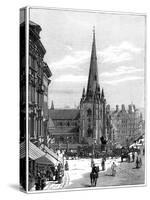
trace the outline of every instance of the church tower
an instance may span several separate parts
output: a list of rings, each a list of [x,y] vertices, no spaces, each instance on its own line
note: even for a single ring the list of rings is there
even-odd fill
[[[93,38],[91,55],[89,73],[88,80],[87,89],[83,88],[83,91],[80,103],[80,142],[84,142],[89,144],[90,146],[94,143],[96,144],[100,144],[101,142],[100,138],[105,135],[105,116],[104,118],[105,112],[105,107],[106,101],[104,96],[104,92],[103,89],[101,94],[100,88],[98,74],[97,57],[96,50],[95,29],[93,29]]]

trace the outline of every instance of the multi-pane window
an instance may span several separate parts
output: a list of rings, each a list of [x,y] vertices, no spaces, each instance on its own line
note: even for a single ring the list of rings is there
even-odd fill
[[[34,56],[29,55],[29,67],[37,71],[38,66],[36,58],[32,57]]]

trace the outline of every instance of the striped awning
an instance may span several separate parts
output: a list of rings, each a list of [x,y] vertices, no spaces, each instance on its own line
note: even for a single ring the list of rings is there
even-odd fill
[[[57,161],[52,158],[46,154],[45,155],[35,160],[36,163],[38,164],[49,165],[53,165],[53,166],[57,165]]]
[[[25,157],[26,153],[26,145],[25,141],[21,143],[20,146],[20,157],[21,159]]]
[[[35,160],[45,155],[46,154],[31,142],[29,140],[29,152],[28,150],[29,154],[29,158],[33,160]],[[26,147],[25,140],[24,142],[20,144],[20,157],[21,159],[25,157],[26,155]]]
[[[63,159],[51,150],[46,146],[44,146],[45,153],[46,151],[47,153],[47,154],[51,156],[53,158],[62,163],[63,163]]]
[[[48,154],[46,154],[46,158],[50,160],[54,165],[57,165],[58,163],[58,161],[50,155]]]
[[[57,165],[58,161],[56,158],[49,154],[45,152],[44,152],[36,146],[31,142],[29,140],[29,158],[33,160],[35,160],[36,163],[41,164],[53,165]],[[25,158],[26,152],[26,145],[25,141],[21,143],[20,146],[20,156],[21,160],[23,158]]]

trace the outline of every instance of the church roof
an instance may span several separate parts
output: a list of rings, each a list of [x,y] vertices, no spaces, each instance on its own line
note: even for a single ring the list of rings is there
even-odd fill
[[[50,116],[52,120],[74,120],[79,118],[79,115],[80,113],[78,109],[57,109],[51,110],[50,108],[49,112],[49,116]]]
[[[51,118],[52,117],[49,117],[48,122],[48,129],[54,129],[55,127],[55,126]]]
[[[72,128],[68,127],[56,127],[52,132],[53,135],[67,135],[74,134],[79,132],[79,129],[76,127]]]

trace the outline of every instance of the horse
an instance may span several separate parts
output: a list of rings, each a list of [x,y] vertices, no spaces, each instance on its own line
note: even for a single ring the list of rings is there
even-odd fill
[[[90,174],[91,186],[96,186],[97,183],[98,173],[92,172]]]

